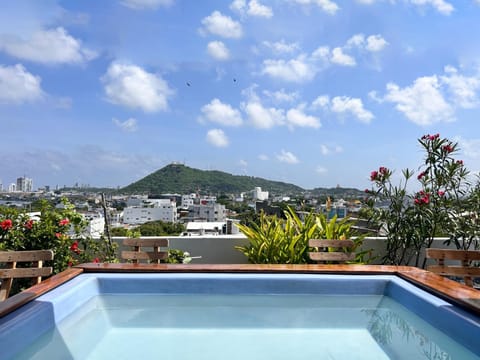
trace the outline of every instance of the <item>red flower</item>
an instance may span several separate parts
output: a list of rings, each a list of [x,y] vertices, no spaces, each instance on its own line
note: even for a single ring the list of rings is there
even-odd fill
[[[380,174],[385,175],[388,171],[389,170],[385,167],[380,167],[379,170]]]
[[[445,194],[445,192],[440,190],[438,192],[438,196],[443,197]]]
[[[449,145],[446,145],[442,147],[443,151],[447,153],[451,153],[453,151],[453,147]]]
[[[27,221],[26,222],[24,225],[24,226],[26,229],[31,230],[33,226],[33,222],[35,222],[31,219]]]
[[[414,203],[417,205],[425,205],[429,203],[430,201],[430,193],[427,193],[422,190],[418,193],[416,198],[414,199]]]
[[[100,261],[98,257],[97,256],[94,260],[93,258],[93,263],[99,263]]]
[[[417,177],[418,180],[420,180],[427,174],[425,172],[421,172]]]
[[[70,247],[70,250],[77,254],[81,253],[80,252],[80,249],[78,247],[78,241],[74,241]]]
[[[463,165],[463,160],[458,160],[457,163],[459,165]]]
[[[69,224],[70,223],[69,219],[66,218],[61,220],[60,219],[59,224],[61,226],[65,226]]]
[[[61,238],[63,234],[61,233],[57,233],[59,232],[55,233],[56,238],[59,239]]]
[[[13,226],[12,220],[10,219],[6,219],[1,222],[0,221],[0,226],[2,229],[2,230],[6,231],[12,228]]]
[[[71,261],[68,262],[68,267],[72,267],[73,266],[73,262]]]
[[[372,171],[370,176],[370,180],[373,181],[377,180],[378,178],[378,171]]]

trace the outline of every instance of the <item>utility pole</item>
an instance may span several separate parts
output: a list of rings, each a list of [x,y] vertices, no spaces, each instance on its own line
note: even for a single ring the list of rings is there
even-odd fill
[[[110,225],[108,213],[106,204],[105,195],[104,193],[101,193],[101,200],[104,216],[105,221],[104,230],[105,233],[109,244],[111,254],[109,255],[113,255],[113,245],[110,232]]]

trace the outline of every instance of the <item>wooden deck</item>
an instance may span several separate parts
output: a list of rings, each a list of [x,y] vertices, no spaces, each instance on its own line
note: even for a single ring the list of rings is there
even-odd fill
[[[395,275],[450,302],[458,305],[480,316],[480,291],[433,273],[413,267],[401,266],[366,265],[271,265],[235,264],[218,265],[198,264],[150,264],[88,263],[69,269],[46,280],[0,303],[0,318],[39,296],[77,276],[82,273],[150,273],[154,272],[183,273],[279,273],[318,274],[387,275]]]

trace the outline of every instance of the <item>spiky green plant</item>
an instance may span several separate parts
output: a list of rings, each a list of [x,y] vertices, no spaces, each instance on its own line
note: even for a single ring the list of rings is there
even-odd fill
[[[250,263],[259,264],[299,264],[312,263],[307,254],[311,250],[308,245],[309,239],[317,238],[330,239],[348,239],[353,236],[352,225],[351,221],[347,218],[337,221],[336,217],[330,220],[326,219],[325,215],[311,212],[306,214],[303,221],[290,206],[284,211],[285,219],[275,216],[271,216],[261,213],[259,223],[255,223],[248,226],[240,224],[236,226],[246,235],[249,240],[249,244],[244,246],[239,246],[235,248],[244,253],[247,257]],[[363,238],[358,237],[356,241],[356,247],[360,246]],[[362,258],[366,253],[361,253]]]

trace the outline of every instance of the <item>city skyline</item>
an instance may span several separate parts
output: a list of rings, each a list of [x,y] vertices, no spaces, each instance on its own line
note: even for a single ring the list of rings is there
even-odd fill
[[[196,169],[215,170],[294,184],[306,189],[334,186],[368,188],[370,172],[383,165],[394,170],[397,178],[405,167],[417,171],[423,156],[416,140],[425,134],[440,134],[460,144],[459,156],[473,173],[480,171],[480,124],[480,49],[475,42],[480,29],[480,1],[416,0],[233,0],[229,1],[157,0],[105,0],[100,3],[53,0],[3,2],[0,17],[0,124],[3,136],[0,145],[0,177],[4,187],[23,174],[34,180],[35,187],[86,184],[96,187],[124,187],[175,161]]]

